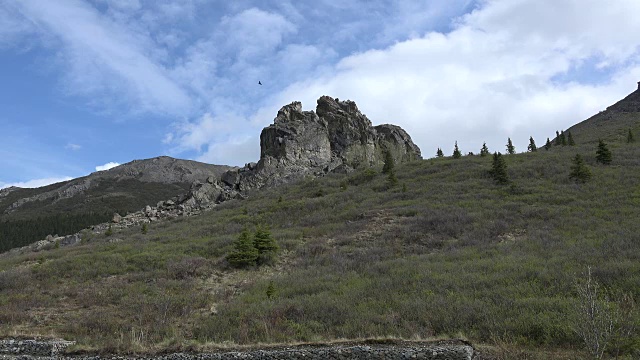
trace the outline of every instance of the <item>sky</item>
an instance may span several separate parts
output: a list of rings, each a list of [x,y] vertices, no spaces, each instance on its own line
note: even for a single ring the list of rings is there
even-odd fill
[[[374,124],[393,123],[407,130],[426,158],[434,157],[438,147],[450,156],[456,140],[462,152],[478,152],[485,141],[491,151],[503,151],[510,137],[518,152],[525,151],[531,135],[540,146],[550,136],[595,114],[637,89],[640,78],[640,0],[313,0],[55,0],[0,0],[0,186],[36,187],[81,176],[131,161],[163,155],[216,164],[241,165],[260,159],[259,133],[272,122],[281,106],[301,100],[304,110],[314,110],[317,99],[323,95],[353,100]]]

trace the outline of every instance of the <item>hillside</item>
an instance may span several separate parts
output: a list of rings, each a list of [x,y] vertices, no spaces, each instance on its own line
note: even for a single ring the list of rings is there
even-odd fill
[[[78,341],[80,347],[119,352],[169,348],[183,349],[214,344],[247,344],[385,337],[402,338],[464,337],[505,358],[573,358],[586,356],[577,328],[585,322],[576,285],[585,283],[589,267],[593,280],[602,286],[600,302],[615,319],[616,335],[609,343],[608,355],[640,356],[640,315],[633,299],[640,299],[640,166],[640,142],[627,144],[622,138],[609,136],[637,128],[640,120],[636,113],[613,113],[605,126],[595,126],[596,118],[571,128],[577,145],[504,156],[511,184],[497,186],[489,175],[491,157],[436,158],[396,164],[397,185],[390,184],[380,165],[346,174],[330,173],[320,178],[307,177],[299,182],[249,191],[247,200],[228,200],[203,215],[150,224],[146,234],[138,226],[120,230],[111,235],[86,233],[82,245],[29,254],[0,256],[0,335],[53,335]],[[226,259],[243,228],[252,231],[265,224],[281,248],[274,264],[240,269],[230,267]],[[568,178],[574,155],[581,154],[594,176],[583,185]],[[596,145],[592,139],[607,138],[614,159],[609,166],[595,162]]]
[[[50,234],[70,234],[93,224],[110,220],[115,212],[125,213],[139,210],[144,207],[185,193],[194,181],[203,181],[211,176],[218,178],[226,171],[234,169],[234,167],[208,164],[163,156],[150,159],[133,161],[105,171],[96,172],[81,178],[33,189],[12,188],[0,190],[0,252],[16,246],[21,246],[41,239]]]

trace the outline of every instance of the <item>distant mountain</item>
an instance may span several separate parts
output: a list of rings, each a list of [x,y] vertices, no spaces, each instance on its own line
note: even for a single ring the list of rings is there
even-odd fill
[[[194,161],[177,159],[165,156],[150,159],[136,160],[105,171],[98,171],[87,176],[35,189],[9,188],[0,192],[0,220],[38,216],[53,212],[77,212],[104,211],[118,209],[123,211],[134,210],[186,192],[194,181],[204,181],[211,176],[218,178],[225,172],[236,168],[229,166],[208,164]]]
[[[96,172],[87,176],[34,189],[13,187],[0,190],[0,251],[19,246],[41,239],[49,234],[61,234],[72,233],[90,225],[109,220],[114,212],[125,213],[139,210],[147,205],[154,205],[158,202],[186,193],[194,181],[204,182],[209,177],[219,178],[221,174],[236,167],[210,164],[162,156],[150,159],[136,160],[108,170]]]
[[[605,110],[567,129],[578,142],[583,143],[597,142],[600,139],[612,142],[624,141],[630,128],[636,135],[640,135],[640,82],[638,82],[638,89]]]

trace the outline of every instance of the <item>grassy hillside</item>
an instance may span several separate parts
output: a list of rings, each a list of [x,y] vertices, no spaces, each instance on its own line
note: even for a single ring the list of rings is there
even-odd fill
[[[610,143],[614,162],[607,166],[595,164],[595,144],[582,144],[576,135],[577,146],[555,147],[548,151],[505,156],[512,185],[497,186],[488,175],[492,157],[469,156],[418,161],[396,167],[399,185],[389,188],[384,174],[335,175],[252,194],[249,200],[228,202],[201,216],[150,225],[147,235],[135,227],[109,236],[97,235],[79,246],[0,259],[0,334],[53,334],[78,341],[85,346],[114,350],[137,350],[188,343],[263,343],[389,336],[404,338],[450,336],[464,336],[475,342],[493,344],[501,349],[546,348],[576,351],[584,346],[574,330],[581,321],[575,284],[585,280],[588,267],[610,301],[610,312],[620,312],[618,325],[635,329],[611,342],[610,354],[638,355],[640,317],[630,298],[640,299],[640,144]],[[281,249],[275,265],[240,270],[230,268],[225,259],[242,228],[254,229],[258,224],[268,224]],[[569,180],[571,161],[577,152],[583,155],[594,176],[583,185]],[[276,294],[268,299],[266,291],[272,281]]]

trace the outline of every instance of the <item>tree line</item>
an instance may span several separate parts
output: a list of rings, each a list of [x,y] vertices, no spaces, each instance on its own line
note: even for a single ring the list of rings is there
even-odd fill
[[[30,219],[10,220],[0,221],[0,253],[13,248],[24,246],[43,239],[49,235],[69,235],[77,232],[92,225],[106,222],[111,220],[113,212],[98,213],[91,212],[82,214],[57,214],[46,216],[41,216]]]

